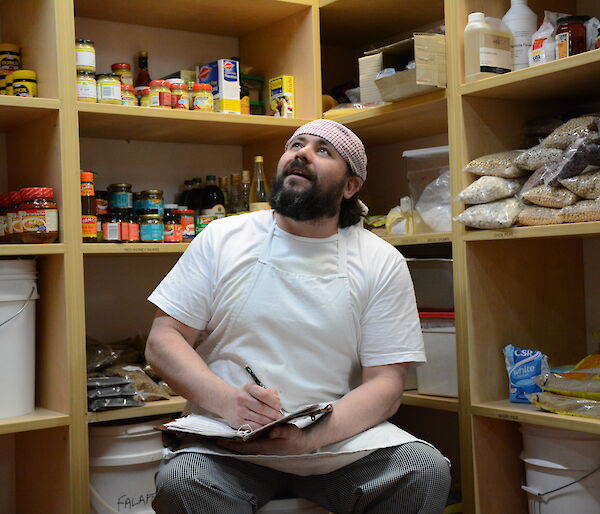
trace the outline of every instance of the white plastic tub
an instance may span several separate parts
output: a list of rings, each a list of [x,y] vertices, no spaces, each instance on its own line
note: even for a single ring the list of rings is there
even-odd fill
[[[425,258],[421,259],[413,258],[406,259],[414,287],[418,308],[423,311],[433,310],[446,311],[454,309],[453,279],[453,263],[452,259],[433,258]]]
[[[26,415],[35,409],[35,300],[39,298],[36,283],[37,274],[35,260],[0,260],[0,390],[11,392],[0,396],[0,418]]]

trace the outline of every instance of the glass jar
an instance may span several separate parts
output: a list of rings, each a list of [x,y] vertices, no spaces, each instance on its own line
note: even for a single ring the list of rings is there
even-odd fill
[[[13,96],[30,97],[37,97],[37,77],[36,72],[29,70],[18,70],[12,73],[13,78],[13,82],[12,86]]]
[[[6,76],[5,81],[6,81],[5,94],[9,96],[13,95],[12,87],[13,79],[13,73],[10,73],[10,74]]]
[[[164,80],[155,80],[150,82],[150,91],[149,95],[150,99],[150,107],[154,108],[171,109],[171,94],[169,85],[168,81]]]
[[[0,46],[0,74],[5,75],[9,74],[21,68],[21,59],[20,48],[18,45],[9,43],[2,43]]]
[[[94,73],[96,72],[95,50],[94,41],[86,39],[76,39],[75,52],[76,50],[76,67],[77,71],[88,71]]]
[[[77,100],[83,102],[97,103],[97,83],[93,72],[85,71],[77,71]]]
[[[128,213],[126,222],[128,226],[127,235],[127,242],[140,242],[139,218],[132,212]]]
[[[589,16],[568,16],[557,19],[557,26],[556,40],[557,44],[557,58],[562,58],[582,53],[587,50],[586,35],[586,30],[585,23],[590,19]]]
[[[96,207],[96,211],[97,215],[104,215],[108,213],[109,202],[108,199],[109,199],[108,192],[103,190],[96,190],[95,193]]]
[[[124,105],[137,106],[138,104],[137,95],[136,97],[135,91],[132,85],[125,84],[121,84],[121,104]]]
[[[118,75],[121,84],[133,86],[133,74],[131,71],[131,65],[128,63],[115,63],[111,65],[112,73]]]
[[[140,216],[140,242],[163,242],[164,234],[163,216],[156,213],[149,214],[145,213]]]
[[[143,107],[150,107],[150,88],[146,88],[141,91],[140,101],[140,105]]]
[[[58,240],[58,212],[57,205],[54,201],[54,189],[47,187],[33,187],[21,189],[21,202],[19,205],[19,213],[21,220],[21,225],[22,229],[19,238],[24,243],[52,243]]]
[[[164,225],[164,242],[183,242],[183,232],[181,222],[181,218],[177,211],[177,204],[166,204],[165,206],[163,219]]]
[[[192,98],[192,106],[193,110],[210,111],[214,111],[214,102],[212,90],[212,86],[207,83],[200,83],[194,85],[193,89]]]
[[[117,183],[113,184],[110,184],[108,188],[109,194],[109,209],[131,209],[133,204],[132,197],[131,184],[123,183]]]
[[[189,110],[190,103],[188,90],[186,85],[182,82],[178,82],[170,84],[171,96],[171,104],[173,109],[180,109]]]
[[[142,200],[142,192],[134,192],[133,195],[133,210],[135,214],[140,214],[142,209],[141,198]]]
[[[153,190],[146,190],[141,192],[140,205],[140,210],[156,210],[158,214],[163,215],[164,211],[163,190]]]
[[[8,198],[8,203],[6,211],[7,225],[6,230],[7,234],[6,238],[7,242],[14,243],[22,242],[20,237],[22,230],[21,216],[20,213],[19,206],[21,202],[21,191],[14,191],[9,193]]]
[[[111,209],[107,215],[103,216],[102,223],[102,240],[106,242],[126,242],[128,238],[127,209]]]
[[[97,84],[97,99],[98,103],[113,104],[121,104],[121,84],[116,74],[101,74],[96,76]]]
[[[182,242],[190,242],[194,239],[195,235],[194,220],[194,210],[185,208],[180,208],[175,211],[180,218],[180,222],[182,229]]]

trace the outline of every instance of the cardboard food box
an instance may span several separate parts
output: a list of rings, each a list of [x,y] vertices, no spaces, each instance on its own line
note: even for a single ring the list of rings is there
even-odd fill
[[[277,117],[293,118],[295,117],[294,98],[294,76],[283,75],[269,79],[269,86],[270,104],[269,115]]]
[[[223,113],[240,114],[240,93],[239,64],[236,60],[222,59],[196,67],[197,83],[211,83],[214,101],[214,110]]]

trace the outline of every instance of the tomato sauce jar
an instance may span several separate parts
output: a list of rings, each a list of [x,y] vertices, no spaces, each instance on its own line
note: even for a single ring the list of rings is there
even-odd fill
[[[57,205],[54,201],[54,189],[47,187],[33,187],[21,189],[21,202],[19,205],[19,212],[21,219],[21,232],[18,238],[24,243],[52,243],[58,241],[58,212]]]

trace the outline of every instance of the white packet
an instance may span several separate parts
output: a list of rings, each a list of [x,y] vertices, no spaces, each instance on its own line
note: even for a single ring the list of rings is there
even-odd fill
[[[594,17],[585,22],[586,34],[586,47],[588,51],[593,50],[597,48],[598,31],[600,27],[600,20]]]
[[[569,16],[566,14],[549,11],[545,11],[544,19],[542,24],[538,30],[532,36],[532,44],[529,53],[529,67],[550,62],[556,60],[556,49],[555,38],[557,26],[557,21],[560,17]]]

